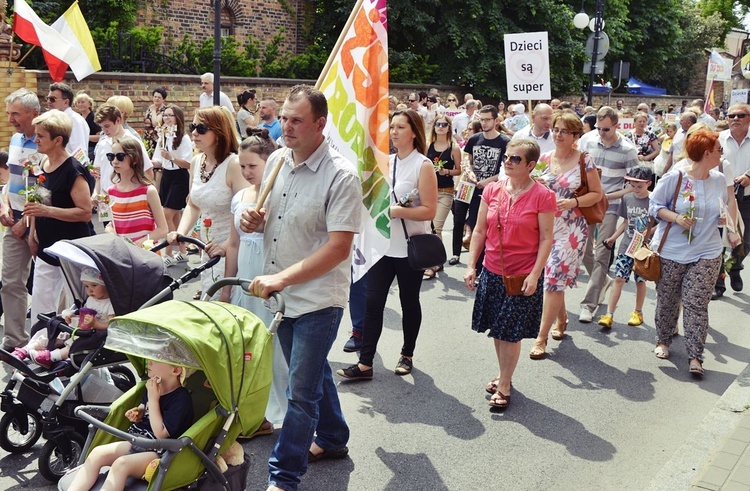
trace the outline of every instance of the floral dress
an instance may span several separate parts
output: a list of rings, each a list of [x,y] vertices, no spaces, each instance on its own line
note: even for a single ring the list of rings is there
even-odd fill
[[[635,133],[635,130],[625,134],[625,137],[632,142],[633,142],[636,147],[637,153],[640,156],[649,155],[652,151],[652,142],[658,139],[655,134],[649,131],[646,131],[640,136]]]
[[[588,224],[578,208],[574,207],[568,210],[555,212],[554,231],[554,240],[551,252],[545,268],[545,291],[563,291],[567,287],[572,287],[576,285],[576,279],[580,269],[588,236]],[[551,168],[551,152],[541,155],[540,162],[545,162],[544,178],[549,188],[555,192],[557,199],[572,199],[576,190],[581,185],[580,165],[577,164],[567,171],[559,175],[553,172]],[[585,168],[587,172],[596,168],[589,154],[584,154]]]

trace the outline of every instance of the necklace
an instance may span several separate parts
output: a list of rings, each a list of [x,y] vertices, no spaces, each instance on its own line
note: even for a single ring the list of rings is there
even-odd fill
[[[207,155],[203,154],[201,163],[200,168],[200,179],[202,183],[207,183],[211,178],[220,164],[218,161],[209,173],[206,169],[206,156]]]
[[[509,190],[507,185],[506,187],[506,191],[510,196],[511,200],[528,189],[532,186],[534,181],[535,180],[531,179],[529,181],[520,188],[516,190],[510,189]],[[510,185],[510,181],[509,180],[508,185]]]
[[[556,174],[561,174],[563,165],[568,164],[571,158],[575,154],[576,150],[572,148],[569,153],[563,158],[557,156],[557,150],[555,153],[551,167]]]

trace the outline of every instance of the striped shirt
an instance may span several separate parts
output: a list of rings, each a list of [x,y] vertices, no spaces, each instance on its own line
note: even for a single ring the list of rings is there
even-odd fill
[[[155,220],[147,200],[147,193],[149,186],[142,185],[133,190],[122,192],[114,185],[109,188],[110,205],[115,233],[119,236],[136,241],[145,237],[155,229]]]
[[[597,167],[601,170],[601,184],[605,194],[613,193],[623,189],[627,172],[631,168],[638,165],[637,151],[633,143],[625,139],[622,135],[618,135],[617,140],[609,147],[604,146],[599,136],[593,138],[586,143],[586,148],[580,149],[589,153]],[[620,199],[609,200],[608,214],[617,214]]]

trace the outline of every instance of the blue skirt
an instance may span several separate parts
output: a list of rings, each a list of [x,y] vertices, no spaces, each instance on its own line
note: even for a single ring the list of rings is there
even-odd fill
[[[536,291],[532,296],[510,296],[506,295],[502,277],[493,273],[485,268],[480,277],[476,294],[472,318],[472,329],[478,332],[488,331],[488,337],[509,342],[518,342],[525,338],[536,338],[539,332],[542,313],[543,297],[543,275],[539,278]]]

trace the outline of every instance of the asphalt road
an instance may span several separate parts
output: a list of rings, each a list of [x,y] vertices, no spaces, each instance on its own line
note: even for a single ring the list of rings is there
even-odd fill
[[[474,296],[463,287],[463,263],[441,272],[437,279],[422,284],[423,321],[411,375],[402,378],[393,374],[402,341],[397,288],[392,289],[385,312],[385,325],[372,381],[337,381],[343,409],[351,430],[349,459],[313,463],[302,480],[301,490],[452,490],[465,489],[640,490],[648,487],[655,475],[675,453],[749,361],[750,332],[747,326],[748,294],[729,292],[723,300],[711,302],[704,380],[695,382],[687,372],[688,362],[681,336],[675,339],[670,360],[659,360],[653,355],[655,294],[651,284],[645,307],[646,324],[632,328],[625,324],[634,302],[634,285],[626,285],[612,331],[577,322],[578,304],[585,292],[586,275],[582,276],[579,287],[566,293],[570,322],[567,337],[561,342],[550,340],[547,360],[533,361],[527,357],[532,341],[524,341],[514,383],[511,407],[503,412],[490,411],[484,387],[498,370],[491,340],[469,329]],[[9,455],[0,449],[0,490],[55,489],[38,476],[36,461],[42,442],[23,455]],[[253,458],[247,490],[263,490],[266,486],[267,459],[275,442],[275,436],[263,436],[243,445]],[[356,355],[341,352],[351,326],[346,316],[329,358],[334,371],[356,361]],[[188,298],[197,288],[193,283],[178,292]]]

